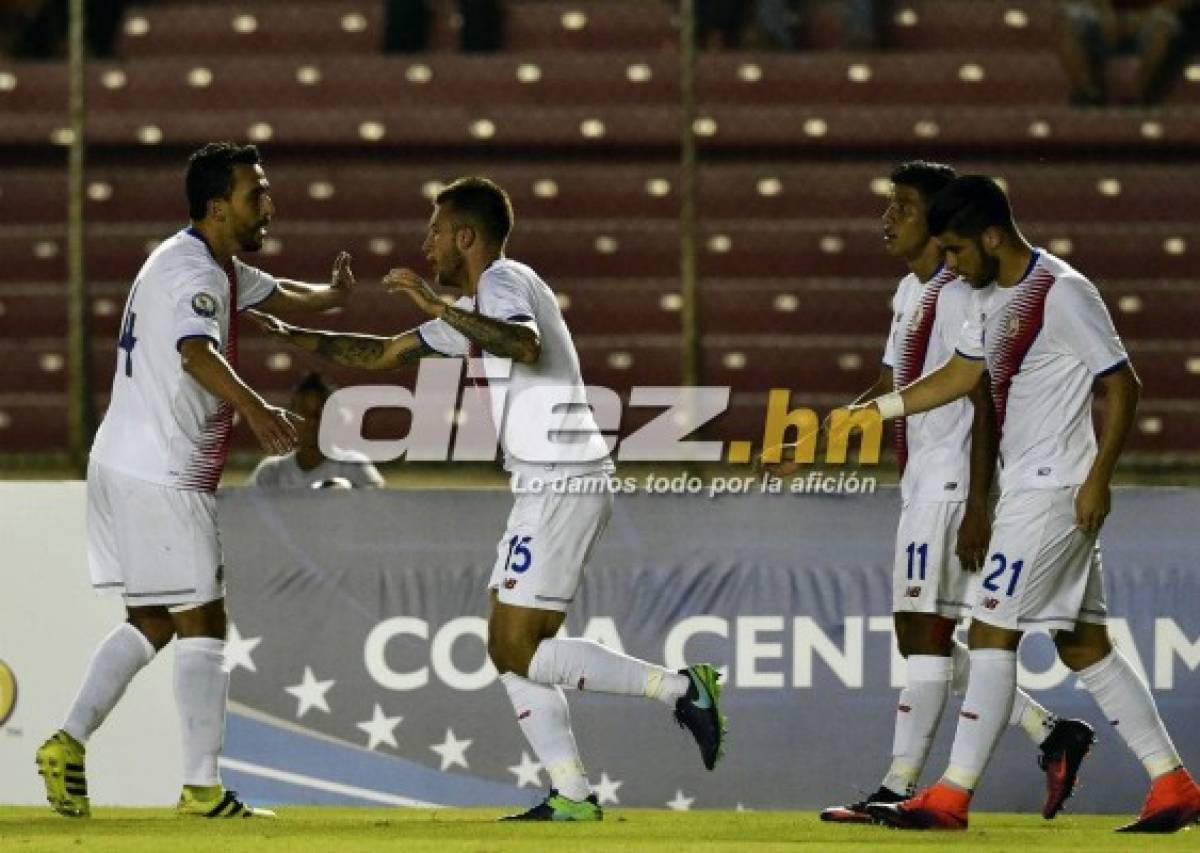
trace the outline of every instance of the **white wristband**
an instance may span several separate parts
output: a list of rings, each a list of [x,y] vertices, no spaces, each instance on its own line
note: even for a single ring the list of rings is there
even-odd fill
[[[903,416],[905,412],[904,403],[901,393],[897,392],[892,392],[876,398],[874,402],[882,418],[888,419]]]

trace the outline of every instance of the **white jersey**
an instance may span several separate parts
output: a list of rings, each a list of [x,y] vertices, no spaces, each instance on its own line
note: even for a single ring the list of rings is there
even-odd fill
[[[958,352],[966,358],[986,358],[999,430],[1002,493],[1074,486],[1083,483],[1096,454],[1096,443],[1092,420],[1093,382],[1120,367],[1129,359],[1095,285],[1064,261],[1042,250],[1036,250],[1028,272],[1016,286],[1004,288],[995,285],[972,294],[973,307],[958,344]]]
[[[230,305],[235,295],[237,311],[244,310],[266,299],[278,285],[273,277],[234,258],[228,272],[217,263],[197,230],[186,229],[166,240],[151,253],[134,282],[124,310],[110,405],[98,430],[90,456],[104,466],[142,480],[175,488],[214,491],[221,476],[232,426],[232,408],[208,392],[183,371],[178,347],[186,338],[209,338],[236,367],[236,325],[230,326]]]
[[[553,292],[534,270],[523,264],[503,257],[490,265],[479,280],[476,297],[463,296],[455,304],[458,308],[508,322],[522,323],[538,333],[541,346],[539,359],[531,364],[519,363],[482,351],[440,317],[420,325],[417,332],[430,348],[446,356],[471,357],[467,372],[488,395],[493,424],[499,429],[505,469],[527,482],[533,478],[545,482],[593,472],[613,470],[607,446],[588,407],[577,352]]]
[[[970,307],[971,288],[951,273],[942,268],[929,281],[923,282],[912,272],[901,280],[894,300],[892,325],[885,348],[884,364],[893,369],[894,386],[898,390],[940,367],[952,356]],[[931,411],[896,419],[895,428],[897,454],[901,472],[901,493],[904,501],[960,501],[965,499],[969,485],[972,403],[965,398]]]
[[[325,457],[315,468],[306,470],[301,468],[296,457],[296,450],[281,456],[271,456],[263,459],[252,472],[248,485],[271,489],[311,488],[325,481],[338,477],[346,479],[352,486],[363,488],[378,488],[384,486],[384,480],[376,468],[364,458],[361,462],[332,460]],[[356,455],[343,450],[345,456]]]

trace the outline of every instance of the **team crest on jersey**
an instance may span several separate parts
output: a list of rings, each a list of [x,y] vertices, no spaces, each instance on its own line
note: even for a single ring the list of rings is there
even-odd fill
[[[210,295],[206,293],[197,293],[190,302],[195,313],[201,317],[210,318],[215,316],[217,309],[217,304],[215,299]]]
[[[1016,338],[1020,332],[1021,326],[1019,316],[1014,312],[1006,318],[1004,332],[1007,337],[1012,338]]]

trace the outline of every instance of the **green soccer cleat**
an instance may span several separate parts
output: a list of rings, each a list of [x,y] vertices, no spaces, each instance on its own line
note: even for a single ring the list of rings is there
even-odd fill
[[[59,814],[70,817],[89,817],[91,813],[85,773],[85,747],[64,731],[58,730],[36,751],[37,772],[43,777],[48,803]]]
[[[699,747],[704,766],[711,771],[725,753],[725,742],[728,729],[728,719],[720,713],[719,707],[722,689],[719,683],[720,675],[713,666],[706,664],[696,664],[683,669],[680,673],[689,677],[691,682],[687,693],[676,702],[674,717],[679,726],[690,731]]]
[[[180,816],[224,819],[229,818],[277,818],[276,812],[270,810],[251,806],[242,802],[235,791],[227,790],[218,785],[207,788],[193,787],[185,787],[182,792],[175,811]]]
[[[603,820],[603,812],[594,793],[583,800],[572,800],[561,795],[553,788],[545,800],[525,812],[499,818],[503,821],[553,821],[594,822]]]

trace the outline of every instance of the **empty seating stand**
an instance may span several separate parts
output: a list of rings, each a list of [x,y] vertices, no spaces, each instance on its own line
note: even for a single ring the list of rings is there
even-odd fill
[[[130,281],[150,250],[184,223],[182,160],[193,147],[214,137],[257,141],[265,153],[277,211],[270,238],[253,262],[279,275],[322,281],[337,251],[351,250],[360,282],[354,305],[316,321],[338,329],[390,333],[422,320],[408,300],[384,294],[377,281],[392,266],[426,267],[420,249],[433,194],[458,174],[486,174],[510,190],[519,220],[510,251],[547,277],[574,333],[587,381],[617,389],[678,382],[682,365],[678,145],[678,30],[670,4],[659,0],[508,0],[503,51],[475,56],[459,53],[457,2],[436,0],[428,51],[385,55],[383,0],[168,0],[128,6],[115,59],[91,64],[88,75],[87,265],[93,380],[99,409],[107,402],[121,314]],[[731,407],[713,428],[719,438],[758,439],[770,388],[791,388],[794,403],[828,410],[860,393],[878,374],[895,282],[905,271],[882,252],[880,221],[895,161],[919,155],[1003,178],[1030,239],[1078,266],[1098,284],[1146,387],[1130,447],[1139,453],[1200,455],[1200,283],[1195,272],[1200,243],[1200,64],[1189,63],[1161,107],[1082,110],[1067,106],[1067,83],[1051,50],[1056,0],[896,0],[889,5],[882,52],[842,51],[840,2],[812,0],[797,31],[800,50],[707,52],[697,63],[698,123],[699,306],[703,382],[733,387]],[[66,440],[66,180],[61,147],[66,137],[67,71],[61,63],[0,62],[0,411],[0,452],[62,449]],[[319,361],[264,338],[243,321],[242,371],[275,400]],[[323,366],[338,382],[411,381],[414,368],[374,376]],[[1128,92],[1135,68],[1124,58],[1111,64],[1110,85],[1117,95]],[[388,435],[407,428],[403,416],[383,413],[369,427]],[[624,429],[643,423],[652,413],[627,410]],[[254,447],[244,426],[235,433],[240,448]]]

